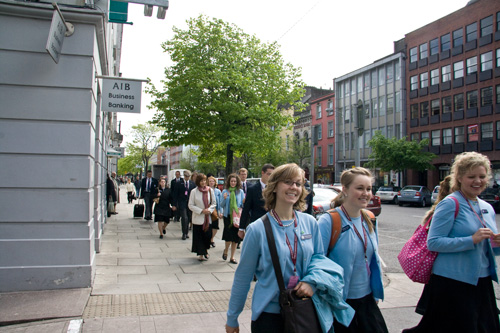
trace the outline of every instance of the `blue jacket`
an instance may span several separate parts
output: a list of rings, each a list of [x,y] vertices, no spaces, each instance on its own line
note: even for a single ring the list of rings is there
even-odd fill
[[[237,318],[243,309],[254,274],[258,279],[255,285],[252,302],[252,320],[256,320],[264,310],[274,313],[279,313],[279,290],[267,241],[264,225],[260,218],[247,227],[241,253],[240,262],[235,272],[227,314],[227,324],[232,327],[239,327]],[[312,216],[296,211],[298,226],[293,229],[298,238],[297,274],[301,280],[304,276],[314,254],[322,254],[323,250],[321,238],[317,222]],[[276,243],[278,256],[286,285],[293,273],[293,267],[288,246],[285,239],[285,234],[274,218],[268,213]]]
[[[481,265],[482,246],[480,244],[473,244],[472,235],[482,226],[474,213],[469,206],[465,198],[459,192],[454,192],[440,202],[437,206],[432,219],[427,241],[428,249],[439,253],[434,263],[432,273],[438,275],[477,286]],[[479,205],[483,212],[483,217],[486,224],[494,233],[498,233],[495,220],[495,213],[491,205],[478,198]],[[500,255],[500,248],[492,249],[490,240],[488,238],[486,241],[488,258],[490,263],[490,273],[493,280],[498,282],[496,270],[496,264],[493,255]],[[456,207],[455,203],[449,196],[455,197],[459,203],[459,211],[455,220],[454,215]]]
[[[333,324],[334,318],[340,323],[348,328],[355,312],[343,299],[343,268],[323,255],[314,254],[307,269],[306,276],[301,280],[315,286],[316,290],[312,297],[321,325],[323,332],[328,332]]]
[[[215,186],[214,192],[216,200],[216,211],[219,213],[223,212],[222,211],[222,205],[221,205],[223,197],[222,196],[222,192],[216,187]]]
[[[221,194],[222,200],[221,207],[222,205],[224,217],[228,217],[230,204],[230,193],[228,189],[224,189]],[[242,208],[244,199],[245,198],[243,190],[237,190],[235,193],[238,208]],[[225,200],[224,197],[224,193],[227,193],[227,197]]]
[[[346,299],[349,291],[354,263],[354,259],[357,253],[352,251],[357,247],[351,245],[359,241],[357,236],[341,209],[336,208],[341,217],[342,231],[333,250],[330,252],[328,257],[344,269],[344,299]],[[365,229],[374,251],[372,258],[369,265],[371,273],[370,278],[370,287],[375,298],[382,300],[384,299],[384,293],[381,267],[378,249],[378,233],[376,227],[372,233],[370,233],[365,223],[362,224]],[[318,222],[320,227],[321,234],[323,242],[323,254],[327,254],[332,228],[332,220],[330,214],[326,213],[321,216]]]

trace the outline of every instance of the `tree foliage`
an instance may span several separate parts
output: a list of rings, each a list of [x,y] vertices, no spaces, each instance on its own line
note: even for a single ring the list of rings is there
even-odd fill
[[[295,163],[304,169],[310,165],[311,157],[311,141],[301,138],[303,139],[294,139],[292,147],[293,147],[289,155],[289,162]]]
[[[371,168],[379,168],[383,171],[387,172],[392,170],[397,172],[401,172],[407,169],[422,171],[434,168],[431,162],[437,155],[424,151],[424,147],[428,146],[428,139],[420,141],[407,141],[405,137],[398,139],[394,137],[387,138],[378,130],[375,135],[368,142],[368,146],[373,150],[369,157],[370,161],[364,165]]]
[[[135,174],[140,173],[141,169],[136,167],[138,165],[142,165],[140,156],[136,154],[137,155],[128,155],[125,157],[118,160],[117,171],[118,175],[123,175],[129,173]]]
[[[149,166],[149,162],[152,156],[155,154],[160,142],[161,138],[161,133],[159,129],[155,124],[148,123],[132,126],[132,130],[131,135],[133,139],[131,143],[127,144],[126,148],[128,156],[132,156],[131,158],[143,165],[145,171],[147,171]]]
[[[300,79],[300,70],[283,61],[277,43],[262,43],[257,37],[248,35],[236,26],[215,18],[200,16],[187,21],[189,27],[185,30],[174,27],[174,38],[162,44],[163,50],[169,54],[174,64],[165,70],[165,79],[161,90],[150,83],[146,91],[153,96],[153,101],[149,107],[158,110],[153,121],[166,130],[162,138],[166,145],[194,144],[199,146],[205,159],[217,158],[222,151],[226,158],[226,173],[231,173],[234,154],[238,156],[253,153],[264,156],[278,144],[281,129],[293,122],[293,117],[280,112],[280,106],[294,107],[298,111],[304,107],[300,100],[304,93],[304,84]]]

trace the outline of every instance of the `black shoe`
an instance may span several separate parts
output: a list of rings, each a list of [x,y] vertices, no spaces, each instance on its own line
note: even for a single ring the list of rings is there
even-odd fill
[[[164,228],[163,230],[163,234],[166,234],[166,230]]]
[[[183,233],[182,240],[186,240],[186,235],[184,234]]]
[[[189,238],[189,235],[188,234],[184,235],[187,237],[185,238]]]
[[[160,235],[159,238],[162,239],[163,239],[163,235]]]
[[[237,249],[240,249],[240,244],[238,244],[237,247]]]
[[[214,242],[211,242],[211,247],[215,248],[216,246]]]
[[[223,253],[222,255],[222,259],[225,260],[227,260],[227,253]]]

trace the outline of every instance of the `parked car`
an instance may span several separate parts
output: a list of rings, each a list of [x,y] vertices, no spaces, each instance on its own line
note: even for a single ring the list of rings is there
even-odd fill
[[[398,196],[397,198],[398,192],[402,189],[399,187],[392,187],[388,186],[390,187],[379,187],[376,193],[377,196],[379,196],[381,201],[384,202],[390,202],[396,204],[398,204]]]
[[[435,185],[433,192],[432,190],[431,203],[434,204],[436,202],[438,194],[440,187],[438,184],[436,187]]]
[[[217,186],[220,191],[223,191],[224,189],[225,182],[225,178],[217,178]]]
[[[402,188],[398,193],[398,201],[399,207],[406,203],[418,205],[424,207],[431,203],[431,191],[427,187],[419,185],[408,185]]]
[[[479,196],[479,198],[491,204],[495,211],[495,212],[499,212],[500,210],[500,193],[499,188],[486,188]]]
[[[332,200],[340,193],[342,187],[334,186],[325,186],[317,188],[315,185],[314,189],[313,206],[313,215],[319,220],[320,215],[324,213],[333,208]],[[379,196],[373,196],[368,205],[367,209],[373,212],[376,217],[381,213],[381,202]]]

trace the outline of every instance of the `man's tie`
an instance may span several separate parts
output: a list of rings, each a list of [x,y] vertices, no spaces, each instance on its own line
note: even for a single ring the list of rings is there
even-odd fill
[[[147,187],[146,191],[149,192],[150,190],[150,180],[149,177],[147,183]]]
[[[247,190],[246,192],[246,184],[247,183],[243,182],[243,190],[246,195]]]

